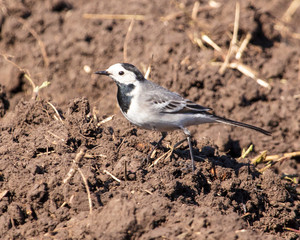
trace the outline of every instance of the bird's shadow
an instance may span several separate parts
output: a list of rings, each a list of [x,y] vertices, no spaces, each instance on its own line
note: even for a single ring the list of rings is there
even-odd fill
[[[197,142],[193,141],[193,151],[195,162],[200,162],[209,161],[214,167],[219,166],[223,168],[228,168],[234,170],[236,177],[238,177],[241,168],[247,165],[248,169],[248,173],[254,178],[258,177],[259,173],[256,171],[252,171],[250,167],[250,163],[241,162],[236,159],[237,157],[241,156],[242,148],[241,148],[239,140],[233,140],[230,136],[227,141],[224,145],[224,148],[227,154],[220,155],[216,154],[218,151],[218,149],[211,146],[204,146],[201,150],[195,146]],[[181,148],[174,150],[174,154],[186,160],[190,159],[189,147],[184,147],[186,148]]]

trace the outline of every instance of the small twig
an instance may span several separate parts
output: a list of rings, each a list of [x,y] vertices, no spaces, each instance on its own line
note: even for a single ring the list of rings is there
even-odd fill
[[[123,14],[125,15],[119,14],[93,14],[85,13],[84,15],[83,13],[83,18],[90,19],[104,19],[121,20],[125,20],[132,19],[142,21],[143,21],[147,18],[143,15],[129,15]]]
[[[106,170],[103,170],[104,173],[110,176],[115,180],[120,183],[122,181],[116,177],[112,174]]]
[[[46,68],[50,67],[49,66],[49,61],[46,50],[45,45],[41,39],[36,31],[31,27],[21,18],[18,19],[18,20],[32,35],[37,41],[40,47],[44,62]]]
[[[127,62],[127,50],[129,38],[131,31],[132,31],[134,22],[134,18],[132,18],[129,26],[127,32],[124,43],[123,48],[124,63],[125,62]]]

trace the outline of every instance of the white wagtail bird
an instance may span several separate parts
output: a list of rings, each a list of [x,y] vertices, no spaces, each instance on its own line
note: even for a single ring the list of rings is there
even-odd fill
[[[118,63],[111,66],[106,71],[98,71],[94,74],[106,75],[113,79],[118,88],[117,95],[118,104],[124,116],[133,124],[144,129],[160,131],[163,135],[156,145],[159,145],[166,135],[166,132],[174,130],[181,129],[187,137],[192,163],[192,169],[194,172],[194,158],[191,141],[191,135],[187,127],[193,125],[197,125],[205,123],[222,123],[230,125],[248,128],[257,131],[266,135],[271,135],[271,133],[258,127],[217,116],[209,112],[211,108],[201,106],[189,100],[182,97],[178,94],[170,91],[144,78],[143,74],[133,65],[128,63]]]

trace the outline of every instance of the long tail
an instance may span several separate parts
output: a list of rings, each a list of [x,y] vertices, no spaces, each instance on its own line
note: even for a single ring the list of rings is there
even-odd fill
[[[251,129],[257,131],[266,135],[271,136],[271,132],[265,130],[261,128],[251,125],[236,121],[228,119],[214,115],[213,114],[213,119],[217,122],[218,122],[230,125],[242,127]]]

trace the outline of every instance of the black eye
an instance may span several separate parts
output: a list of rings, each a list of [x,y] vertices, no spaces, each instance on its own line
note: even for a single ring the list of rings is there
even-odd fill
[[[121,71],[120,70],[119,75],[124,75],[124,73],[125,72]]]

